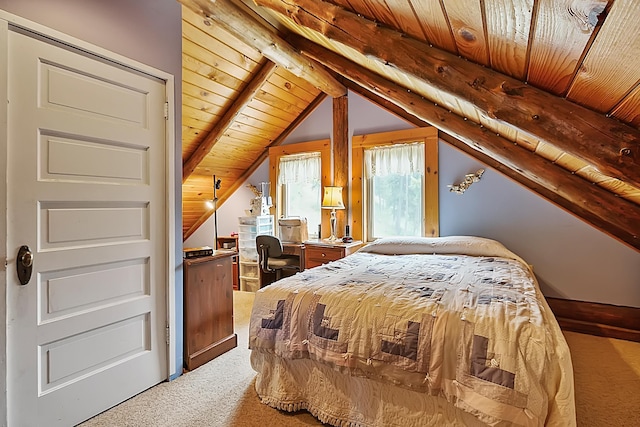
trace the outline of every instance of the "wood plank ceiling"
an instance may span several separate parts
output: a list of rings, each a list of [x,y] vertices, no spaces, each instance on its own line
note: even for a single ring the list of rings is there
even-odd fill
[[[257,0],[253,3],[236,3],[231,0],[179,0],[183,5],[183,234],[186,239],[211,215],[204,202],[213,196],[212,175],[221,179],[218,206],[223,203],[266,157],[268,147],[279,144],[326,96],[342,97],[346,86],[419,126],[430,124],[440,129],[442,138],[636,249],[640,249],[640,34],[636,29],[640,8],[639,0],[340,0]]]

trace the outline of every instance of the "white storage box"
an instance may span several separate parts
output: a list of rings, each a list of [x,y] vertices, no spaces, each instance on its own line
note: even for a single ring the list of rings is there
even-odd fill
[[[249,263],[240,261],[240,269],[239,274],[241,278],[250,278],[252,279],[259,278],[259,267],[257,263]]]
[[[308,230],[306,218],[294,217],[282,218],[278,219],[279,228],[281,241],[285,243],[301,243],[308,239]]]
[[[254,261],[254,262],[258,260],[258,254],[254,244],[254,248],[243,248],[241,247],[239,252],[240,254],[240,260],[243,261]]]
[[[255,239],[257,235],[256,233],[252,233],[244,232],[240,231],[242,232],[239,232],[239,240],[241,240],[243,244],[240,246],[244,246],[247,242],[252,242],[251,245],[255,246]]]
[[[260,284],[259,279],[245,278],[240,278],[240,290],[250,292],[255,292],[259,290],[260,288]]]
[[[273,216],[269,215],[259,216],[239,217],[239,224],[244,225],[255,225],[259,226],[264,225],[269,225],[273,223]]]
[[[257,230],[256,225],[239,224],[239,231],[241,234],[244,233],[251,233],[255,234]]]

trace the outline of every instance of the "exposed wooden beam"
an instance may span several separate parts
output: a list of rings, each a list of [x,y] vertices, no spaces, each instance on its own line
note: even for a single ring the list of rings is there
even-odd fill
[[[230,187],[219,196],[217,205],[218,210],[228,199],[255,171],[268,157],[269,148],[275,146],[281,145],[284,141],[295,129],[299,125],[323,102],[327,95],[321,92],[301,113],[260,155],[251,165],[248,169],[244,171],[240,177],[236,179]],[[183,241],[189,237],[203,224],[212,216],[213,209],[204,213],[187,231],[183,236]],[[272,185],[272,192],[274,190]]]
[[[505,75],[477,65],[373,22],[333,4],[322,0],[255,0],[256,4],[266,7],[288,17],[296,23],[352,48],[367,56],[405,73],[411,78],[417,78],[436,89],[472,104],[488,117],[493,118],[588,162],[605,174],[640,188],[640,131],[588,109],[530,86]]]
[[[571,205],[561,204],[565,199],[558,197],[554,192],[549,190],[521,174],[520,172],[510,168],[499,162],[488,155],[441,131],[438,137],[463,152],[502,173],[517,182],[557,204],[565,208],[570,210]],[[403,108],[350,80],[346,80],[342,82],[349,89],[383,108],[410,123],[418,127],[430,126],[431,124],[408,112]]]
[[[529,182],[546,197],[598,228],[640,251],[640,210],[637,205],[613,194],[608,191],[581,178],[526,149],[492,132],[485,128],[424,100],[420,95],[413,93],[394,83],[390,82],[341,56],[327,50],[304,39],[300,38],[293,43],[303,52],[319,61],[332,70],[356,83],[366,90],[401,108],[409,114],[437,128],[453,137],[449,142],[456,141],[467,146],[471,155],[477,154],[482,161],[491,159],[509,169],[509,176],[520,176],[519,181],[525,183]]]
[[[276,35],[268,31],[250,15],[229,0],[178,0],[182,4],[215,23],[247,44],[257,49],[264,56],[293,74],[307,81],[323,92],[331,96],[338,97],[346,94],[346,88],[331,76],[328,72],[308,58],[301,55],[285,41]]]
[[[233,123],[236,117],[251,101],[264,84],[275,71],[278,67],[272,62],[266,61],[242,92],[224,114],[222,118],[217,122],[213,128],[192,154],[183,164],[183,173],[182,182],[184,183],[187,179],[194,171],[200,163],[211,151],[220,138],[228,129]]]
[[[499,162],[485,153],[442,131],[438,136],[444,141],[463,152],[489,166],[540,195],[568,212],[624,243],[629,244],[610,232],[607,223],[595,217],[580,206],[558,195],[552,190],[543,186],[517,171]],[[352,81],[342,81],[347,88],[355,92],[386,109],[401,118],[419,127],[423,127],[431,124],[409,113],[405,109],[370,91]]]
[[[333,147],[333,185],[343,187],[343,202],[346,208],[336,213],[338,235],[342,235],[348,220],[351,206],[349,192],[349,130],[348,107],[348,95],[342,97],[333,99],[333,137],[332,141]]]

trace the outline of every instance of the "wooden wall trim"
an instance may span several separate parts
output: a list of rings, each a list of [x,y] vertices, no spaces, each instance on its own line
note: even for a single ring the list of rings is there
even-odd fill
[[[640,308],[613,305],[562,299],[558,298],[546,297],[548,303],[562,329],[564,330],[600,336],[640,342]]]

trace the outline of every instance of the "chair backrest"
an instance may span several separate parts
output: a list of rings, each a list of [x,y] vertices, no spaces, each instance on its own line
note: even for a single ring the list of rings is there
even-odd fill
[[[262,249],[266,249],[266,257],[281,257],[283,250],[282,244],[279,238],[271,235],[257,235],[256,238],[256,246],[259,253]]]

